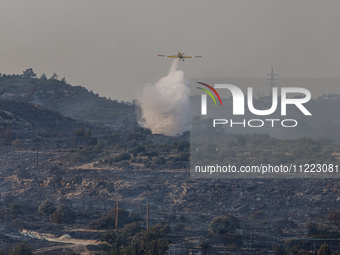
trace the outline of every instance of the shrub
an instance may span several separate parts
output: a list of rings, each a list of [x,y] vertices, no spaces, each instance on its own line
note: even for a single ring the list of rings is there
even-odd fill
[[[57,210],[52,213],[49,218],[50,218],[50,221],[54,223],[61,224],[74,223],[76,219],[76,215],[74,211],[70,209],[67,205],[60,205]]]
[[[115,222],[116,208],[114,208],[109,211],[105,213],[102,214],[101,218],[98,219],[90,223],[87,227],[87,228],[94,229],[114,229],[115,227]],[[122,227],[126,224],[131,222],[128,211],[124,209],[120,208],[119,210],[118,225],[120,228]]]
[[[46,214],[48,216],[56,210],[55,206],[54,205],[51,201],[47,199],[48,200],[43,201],[40,205],[38,209],[39,213],[42,214]]]
[[[227,232],[235,232],[236,229],[240,227],[239,220],[239,219],[231,215],[222,215],[224,216],[219,216],[214,218],[211,222],[209,228],[210,233],[217,235],[219,235],[223,234]]]
[[[33,253],[33,249],[31,245],[26,242],[21,242],[23,243],[19,243],[16,247],[13,248],[9,254],[10,255],[32,255]]]
[[[319,255],[331,255],[331,251],[327,243],[323,243],[325,244],[322,244],[318,252]]]
[[[185,226],[185,224],[181,223],[176,223],[173,228],[175,232],[176,231],[180,231],[184,230]]]

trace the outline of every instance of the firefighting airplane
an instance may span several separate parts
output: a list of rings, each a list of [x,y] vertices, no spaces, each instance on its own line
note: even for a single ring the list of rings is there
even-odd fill
[[[171,58],[179,58],[179,59],[184,61],[185,58],[197,58],[202,56],[187,56],[183,54],[185,53],[178,52],[178,54],[176,55],[170,55],[165,57]],[[157,55],[160,57],[164,57],[166,56],[164,55]]]

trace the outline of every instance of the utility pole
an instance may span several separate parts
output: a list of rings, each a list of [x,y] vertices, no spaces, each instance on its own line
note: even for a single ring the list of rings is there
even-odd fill
[[[115,219],[115,230],[118,230],[118,219],[119,205],[119,197],[117,192],[116,204],[116,208]]]
[[[207,145],[209,141],[209,121],[207,121],[206,135],[206,140],[205,144]]]
[[[148,233],[149,224],[148,220],[149,222],[149,205],[147,200],[146,216],[146,223],[147,233]]]
[[[36,147],[36,161],[37,167],[39,163],[38,159],[39,161],[39,141],[40,139],[38,133],[36,136],[37,149]]]
[[[273,66],[272,65],[271,71],[272,72],[266,75],[271,77],[266,80],[269,80],[269,83],[267,83],[270,87],[269,96],[273,95],[272,94],[273,87],[275,86],[275,80],[278,80],[274,77],[279,75],[277,74],[275,74],[273,70]]]

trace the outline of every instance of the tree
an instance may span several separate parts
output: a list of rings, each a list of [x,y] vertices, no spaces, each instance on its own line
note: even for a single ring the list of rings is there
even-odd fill
[[[236,229],[240,227],[239,220],[239,219],[231,215],[222,215],[224,216],[219,216],[214,218],[211,222],[209,226],[209,229],[210,233],[217,235],[221,235],[228,232],[235,232]]]
[[[47,79],[47,77],[45,73],[42,73],[42,75],[40,77],[41,80],[46,81]]]
[[[82,127],[80,128],[75,131],[75,136],[77,137],[77,141],[78,140],[80,145],[82,145],[84,139],[86,135],[86,132],[84,128]]]
[[[19,243],[16,247],[13,248],[9,254],[12,255],[32,255],[33,253],[33,249],[31,245],[26,242],[21,242],[23,243]]]
[[[92,133],[91,127],[90,129],[89,127],[85,132],[84,136],[86,137],[84,138],[88,138],[87,139],[91,137]]]
[[[115,228],[115,222],[116,208],[112,208],[111,210],[107,212],[102,214],[101,218],[98,219],[90,223],[87,227],[87,228],[94,229],[106,229]],[[131,222],[129,216],[129,212],[123,208],[119,208],[118,213],[119,217],[118,218],[118,227],[120,228],[124,227],[124,225]]]
[[[6,129],[0,132],[1,140],[2,144],[6,145],[10,145],[12,140],[14,139],[14,132],[13,134],[11,126],[7,126]]]
[[[331,251],[327,243],[323,243],[325,244],[322,244],[318,252],[318,255],[331,255]]]
[[[152,233],[148,233],[145,231],[143,231],[138,234],[134,236],[129,247],[126,249],[126,253],[124,254],[134,254],[143,255],[154,254],[161,255],[166,254],[167,250],[168,250],[169,246],[168,242],[159,236],[156,235]]]
[[[17,203],[11,203],[9,206],[9,210],[15,215],[17,215],[21,213],[22,212],[19,204]]]
[[[279,245],[274,245],[273,247],[273,251],[275,255],[286,255],[287,253],[284,248],[283,246]]]
[[[101,238],[103,250],[107,252],[107,254],[118,255],[118,254],[127,255],[131,254],[138,255],[149,255],[154,254],[161,255],[166,254],[169,245],[167,239],[166,241],[166,236],[169,232],[170,228],[168,225],[164,225],[158,224],[149,228],[149,231],[147,232],[136,223],[126,225],[123,229],[117,231],[111,230],[107,231]]]
[[[228,247],[229,246],[233,248],[233,249],[238,248],[240,248],[242,245],[242,236],[240,234],[236,233],[230,233],[228,232],[221,235],[219,239],[222,244]]]
[[[30,87],[28,92],[27,103],[31,102],[32,100],[32,98],[35,92],[36,92],[36,88],[33,86],[31,87]]]
[[[253,218],[256,219],[263,219],[265,215],[264,214],[262,211],[255,211],[253,215]]]
[[[19,204],[15,203],[11,203],[8,208],[5,208],[0,211],[0,219],[4,220],[5,221],[10,221],[14,219],[21,213],[21,209]]]
[[[127,239],[123,238],[123,237],[120,232],[122,231],[120,230],[117,231],[113,230],[109,230],[101,237],[102,245],[101,244],[103,251],[105,251],[109,254],[115,255],[116,254],[121,254],[121,249],[125,246],[127,245]]]
[[[131,155],[128,153],[122,153],[118,155],[114,158],[113,157],[113,162],[118,162],[126,160],[130,160],[131,159]]]
[[[142,231],[143,229],[144,231],[144,228],[140,226],[137,222],[132,222],[134,223],[126,224],[125,226],[122,230],[122,232],[121,232],[123,236],[128,237],[133,236]]]
[[[294,254],[292,255],[298,255],[298,254],[301,249],[302,248],[298,245],[294,245],[291,249],[290,247],[290,252]]]
[[[22,76],[25,78],[36,78],[37,75],[34,72],[32,68],[28,68],[30,69],[26,69],[25,72],[24,70]]]
[[[332,223],[337,226],[340,226],[340,212],[330,212],[326,218],[328,220]]]
[[[57,210],[52,213],[49,218],[51,222],[59,224],[72,223],[74,223],[76,219],[76,215],[74,211],[70,209],[67,205],[59,205]]]
[[[202,237],[201,237],[199,241],[200,241],[199,245],[203,253],[204,254],[208,254],[209,251],[211,247],[211,244],[209,240]]]
[[[55,72],[49,79],[50,80],[57,80],[58,76]]]
[[[185,148],[189,148],[190,147],[190,143],[187,141],[181,141],[177,143],[177,148],[178,152],[182,152]]]
[[[43,201],[40,205],[38,209],[39,213],[42,214],[46,214],[48,218],[49,216],[49,215],[53,213],[56,209],[54,205],[51,201],[47,199],[48,200]]]
[[[310,255],[311,253],[305,250],[299,250],[298,255]]]
[[[318,227],[316,223],[309,223],[307,227],[307,231],[308,231],[307,235],[309,236],[313,236],[317,235],[318,231]]]

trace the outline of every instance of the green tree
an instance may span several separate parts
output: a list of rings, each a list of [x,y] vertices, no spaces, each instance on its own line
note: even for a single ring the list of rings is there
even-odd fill
[[[235,233],[231,233],[227,232],[220,236],[219,240],[220,240],[223,245],[227,246],[227,247],[231,245],[232,247],[237,248],[241,247],[242,243],[242,236],[239,234]]]
[[[47,77],[45,73],[42,73],[41,77],[40,75],[40,80],[46,81],[47,79]]]
[[[8,208],[5,208],[0,211],[0,219],[1,219],[5,221],[10,221],[14,219],[21,213],[21,209],[19,204],[17,203],[11,203]]]
[[[49,216],[49,215],[55,211],[56,209],[54,205],[51,201],[47,199],[48,200],[43,201],[40,205],[38,209],[39,213],[42,214],[46,214],[48,218]]]
[[[49,79],[50,80],[57,80],[58,76],[55,72]]]
[[[169,247],[169,245],[167,241],[152,233],[148,233],[145,231],[143,231],[138,234],[134,236],[129,247],[125,250],[125,254],[147,255],[155,254],[160,255],[166,254],[167,251]]]
[[[292,255],[298,255],[298,254],[301,249],[302,248],[298,245],[294,245],[291,249],[290,247],[290,252],[294,254]]]
[[[91,137],[92,133],[91,127],[90,129],[89,127],[85,132],[84,136],[86,137],[84,138],[88,138],[87,139]]]
[[[274,245],[273,247],[273,251],[275,255],[286,255],[287,253],[283,246],[279,245]]]
[[[199,241],[199,245],[201,249],[203,254],[208,254],[209,251],[211,247],[211,242],[207,239],[203,238],[205,237],[200,237]]]
[[[54,223],[61,224],[70,223],[70,224],[75,222],[76,218],[76,215],[74,211],[70,209],[67,205],[59,205],[57,210],[52,213],[49,218],[50,218],[50,221]]]
[[[20,204],[16,203],[11,203],[9,206],[9,210],[15,215],[20,214],[21,212],[21,208]]]
[[[309,223],[307,226],[307,232],[308,230],[307,235],[310,236],[314,236],[318,234],[318,225],[315,223]]]
[[[170,229],[168,225],[164,225],[158,224],[154,226],[150,227],[148,232],[146,231],[135,223],[126,225],[123,229],[117,231],[111,230],[108,231],[102,236],[101,241],[103,242],[102,246],[103,250],[112,255],[151,255],[155,254],[160,255],[166,254],[168,247],[168,242],[166,239],[166,235],[169,233]]]
[[[126,224],[125,226],[122,230],[121,232],[123,236],[127,238],[132,236],[136,236],[135,235],[143,230],[144,230],[144,228],[140,226],[137,222],[132,222],[134,223]]]
[[[131,159],[131,155],[128,153],[122,153],[118,155],[114,158],[113,159],[114,162],[118,162],[126,160],[130,160]]]
[[[36,78],[37,75],[34,72],[32,68],[28,68],[30,69],[25,69],[27,70],[23,71],[23,75],[21,75],[25,78]]]
[[[300,250],[298,253],[298,255],[311,255],[311,253],[305,250]]]
[[[84,128],[82,127],[80,128],[75,131],[75,135],[77,140],[80,145],[84,144],[83,143],[83,139],[84,140],[86,136],[86,132]]]
[[[116,255],[122,254],[121,253],[121,249],[125,246],[127,245],[127,239],[122,236],[120,232],[122,231],[118,230],[118,231],[113,230],[109,230],[101,237],[101,241],[103,242],[101,246],[102,246],[103,251],[107,252],[107,254]]]
[[[185,149],[190,147],[190,143],[187,141],[181,141],[177,143],[177,148],[178,152],[181,152],[185,150]]]
[[[87,228],[94,229],[106,229],[115,228],[115,222],[116,208],[114,208],[107,212],[102,214],[101,218],[98,219],[90,223],[87,227]],[[129,216],[129,212],[123,208],[119,208],[118,215],[119,215],[118,220],[118,227],[120,228],[124,227],[124,225],[131,222]]]
[[[12,128],[9,126],[8,126],[2,131],[0,131],[1,139],[2,144],[6,145],[10,145],[12,141],[14,138],[14,133],[12,132]]]
[[[23,243],[19,243],[16,247],[13,248],[9,254],[10,255],[32,255],[33,253],[33,249],[31,245],[26,242],[21,242]]]
[[[323,243],[325,244],[322,244],[318,252],[318,255],[331,255],[331,251],[327,243]]]
[[[231,215],[222,215],[224,216],[219,216],[214,218],[211,222],[209,226],[209,229],[210,233],[217,235],[221,235],[228,232],[235,232],[236,229],[240,227],[239,219]]]

